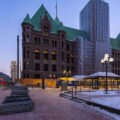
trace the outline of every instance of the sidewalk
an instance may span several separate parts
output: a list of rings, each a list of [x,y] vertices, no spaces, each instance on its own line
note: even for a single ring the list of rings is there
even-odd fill
[[[61,97],[59,97],[60,91],[59,89],[51,89],[53,88],[43,90],[36,88],[38,89],[34,88],[29,90],[31,91],[29,92],[30,96],[34,102],[35,104],[35,109],[31,112],[21,113],[6,115],[0,116],[0,120],[115,120],[95,110],[88,106],[87,106],[83,103],[80,104],[63,98]],[[5,92],[0,91],[0,96],[4,97],[10,94],[8,90],[4,91]],[[1,99],[0,103],[2,101]]]

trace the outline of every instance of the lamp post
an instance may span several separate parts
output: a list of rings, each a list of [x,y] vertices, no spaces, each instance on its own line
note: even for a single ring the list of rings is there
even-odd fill
[[[106,76],[105,89],[107,95],[108,87],[108,82],[107,78],[108,68],[108,64],[114,61],[114,59],[112,58],[110,58],[109,54],[105,54],[103,59],[101,59],[101,63],[104,64],[105,64],[106,68]]]

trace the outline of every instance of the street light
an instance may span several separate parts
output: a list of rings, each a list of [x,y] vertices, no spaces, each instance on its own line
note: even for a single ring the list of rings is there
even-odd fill
[[[108,63],[110,63],[114,61],[114,58],[110,58],[109,54],[105,54],[103,59],[101,59],[101,63],[106,65],[106,81],[105,90],[107,95],[108,87],[108,82],[107,77],[108,67]]]

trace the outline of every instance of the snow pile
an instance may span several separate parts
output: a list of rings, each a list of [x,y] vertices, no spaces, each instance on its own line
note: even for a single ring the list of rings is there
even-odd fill
[[[110,97],[108,98],[92,98],[92,100],[93,102],[101,104],[107,106],[118,109],[120,109],[120,97]]]
[[[99,91],[91,92],[82,92],[79,94],[91,95],[117,95],[119,94],[115,91],[108,91],[108,94],[105,94],[105,91],[103,90],[97,90]]]

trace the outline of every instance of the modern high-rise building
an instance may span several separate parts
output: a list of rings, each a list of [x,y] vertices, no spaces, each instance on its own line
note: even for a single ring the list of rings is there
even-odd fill
[[[87,41],[84,41],[83,46],[84,59],[83,62],[83,70],[85,74],[90,74],[96,72],[103,71],[106,69],[102,66],[101,61],[101,59],[105,56],[103,55],[107,53],[111,56],[110,38],[109,18],[109,7],[108,3],[107,3],[102,0],[90,0],[80,13],[80,28],[84,33],[86,35]],[[109,66],[109,71],[111,71],[110,68]]]
[[[17,70],[16,61],[11,61],[10,72],[12,80],[13,80],[14,82],[17,77]]]

